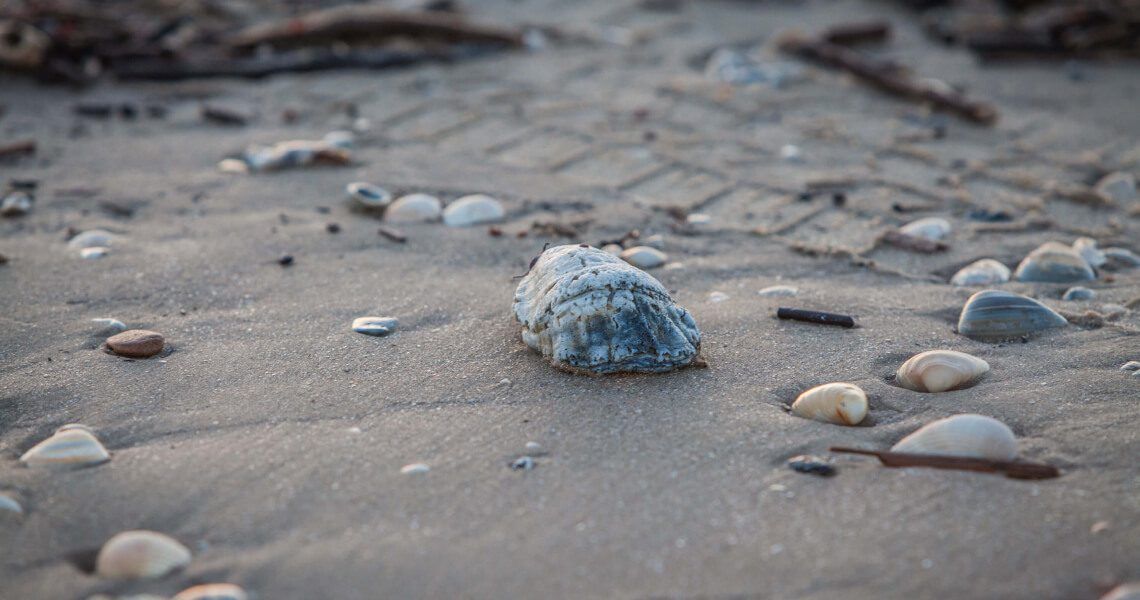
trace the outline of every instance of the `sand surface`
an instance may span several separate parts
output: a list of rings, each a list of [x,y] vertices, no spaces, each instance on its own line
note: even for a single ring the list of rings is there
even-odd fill
[[[1012,266],[1039,243],[1085,236],[1140,252],[1140,223],[1133,206],[1089,207],[1043,194],[1049,180],[1079,184],[1106,170],[1140,171],[1140,71],[1130,64],[978,66],[968,54],[931,45],[913,19],[881,2],[691,3],[679,13],[646,11],[603,1],[574,2],[480,2],[473,12],[488,20],[633,27],[649,34],[641,46],[569,45],[445,66],[172,84],[104,85],[81,93],[0,78],[0,139],[37,138],[39,155],[0,167],[0,177],[40,180],[35,210],[0,225],[0,382],[0,488],[25,504],[24,518],[0,517],[0,597],[18,599],[176,593],[194,582],[237,582],[258,598],[933,598],[1095,599],[1118,582],[1140,579],[1140,381],[1118,368],[1140,357],[1140,314],[1134,309],[1094,330],[1071,326],[1021,343],[985,344],[956,335],[954,321],[971,290],[944,283],[957,267],[987,256]],[[545,243],[598,243],[632,230],[663,234],[672,266],[653,273],[696,318],[709,367],[653,376],[580,377],[558,372],[521,344],[509,311],[517,276]],[[765,42],[785,27],[815,28],[875,11],[894,20],[897,37],[883,53],[994,102],[1003,114],[995,128],[975,127],[875,93],[834,72],[808,68],[805,79],[781,89],[718,87],[693,66],[727,41]],[[930,420],[967,411],[997,417],[1017,432],[1023,457],[1060,466],[1060,479],[1030,482],[967,472],[883,468],[871,459],[836,457],[839,475],[826,479],[791,472],[784,460],[839,444],[883,449]],[[405,245],[377,236],[378,220],[348,210],[343,186],[360,179],[400,192],[427,191],[449,201],[470,192],[492,193],[508,208],[503,236],[433,224],[403,226]],[[312,138],[351,125],[348,102],[371,122],[354,149],[355,166],[244,176],[219,173],[216,162],[250,143]],[[103,581],[74,564],[117,532],[138,527],[169,533],[195,552],[190,567],[156,582]],[[886,379],[909,355],[937,347],[971,352],[993,367],[976,388],[922,395],[895,387]],[[114,456],[106,465],[65,473],[27,469],[17,457],[64,423],[90,424]],[[849,428],[797,419],[782,408],[808,386],[849,381],[866,389],[873,407],[865,426]],[[1092,302],[1061,302],[1064,284],[1002,284],[1073,315],[1140,297],[1140,269],[1101,273]],[[869,246],[879,232],[921,216],[944,216],[954,224],[947,252],[930,256]],[[102,352],[90,318],[111,317],[167,336],[167,354],[131,362]],[[158,102],[171,110],[167,119],[90,121],[71,114],[80,100]],[[123,236],[106,259],[82,260],[64,243],[68,229],[106,228]],[[775,308],[787,304],[854,314],[861,326],[850,330],[776,320]],[[253,107],[261,116],[246,128],[205,125],[197,114],[202,99]],[[972,208],[1006,209],[1019,219],[1052,218],[1050,227],[991,231],[964,216]],[[808,180],[848,177],[846,206],[794,199]],[[536,222],[587,223],[580,239],[514,235]],[[399,332],[379,339],[351,332],[354,317],[398,316]],[[712,216],[694,231],[675,232],[669,205]],[[507,468],[531,440],[545,449],[530,472]],[[776,284],[798,287],[796,298],[763,298],[757,290]],[[802,148],[802,163],[778,158],[785,143]],[[401,466],[430,464],[427,474],[401,475]],[[106,202],[133,209],[130,217],[108,213]],[[985,166],[987,175],[968,174],[962,160]],[[296,124],[281,124],[286,107],[302,115]],[[899,215],[894,203],[923,209]]]

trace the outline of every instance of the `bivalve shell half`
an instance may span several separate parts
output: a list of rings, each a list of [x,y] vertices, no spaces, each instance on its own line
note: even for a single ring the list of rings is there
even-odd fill
[[[896,374],[896,383],[905,388],[918,392],[935,393],[966,388],[972,386],[991,369],[986,361],[962,352],[947,350],[933,350],[920,353],[905,361],[899,368]]]
[[[93,434],[87,430],[74,428],[62,430],[32,447],[20,457],[20,461],[33,468],[77,468],[95,465],[110,461],[110,454]]]
[[[916,220],[900,227],[899,232],[910,236],[922,238],[933,241],[937,241],[946,237],[951,232],[951,224],[945,219],[934,217],[929,217]]]
[[[1055,242],[1047,242],[1028,254],[1017,267],[1014,277],[1017,281],[1032,282],[1063,283],[1093,280],[1097,276],[1084,258],[1074,248]]]
[[[361,317],[354,320],[352,326],[353,331],[363,334],[373,336],[384,336],[394,331],[398,326],[398,319],[391,317]]]
[[[1011,272],[1009,268],[997,260],[987,258],[978,260],[965,266],[951,277],[950,283],[956,286],[984,286],[1007,282],[1010,278]]]
[[[236,585],[227,583],[216,583],[210,584],[197,585],[180,592],[171,599],[173,600],[247,600],[248,596],[242,588]]]
[[[392,194],[383,188],[367,182],[354,182],[346,185],[346,192],[351,199],[359,206],[365,209],[377,210],[382,209],[390,204],[392,200]]]
[[[993,418],[975,414],[962,414],[934,421],[920,428],[902,439],[892,447],[890,451],[902,453],[951,456],[1006,461],[1014,460],[1018,453],[1016,437],[1007,425]]]
[[[446,225],[454,227],[464,227],[501,221],[505,215],[505,210],[499,201],[489,196],[481,194],[474,194],[459,198],[447,206],[443,212],[443,220]]]
[[[81,232],[70,239],[67,243],[70,248],[82,250],[82,249],[98,247],[105,248],[111,246],[117,238],[113,233],[100,229],[94,229]]]
[[[619,256],[628,263],[640,269],[652,269],[664,265],[668,258],[666,254],[655,248],[647,246],[634,246],[621,252]]]
[[[389,222],[398,223],[431,222],[439,220],[442,213],[442,203],[437,197],[427,194],[415,193],[400,197],[390,204],[384,214],[384,220]]]
[[[975,294],[968,299],[963,308],[958,323],[958,332],[970,338],[982,341],[998,341],[1017,338],[1048,329],[1065,326],[1069,323],[1064,317],[1038,301],[1018,294],[996,290],[985,290]]]
[[[856,425],[864,419],[868,411],[868,402],[865,392],[857,386],[849,383],[828,383],[810,389],[800,394],[791,406],[791,412],[798,416],[809,419],[843,425]]]
[[[117,579],[156,579],[189,564],[191,560],[191,553],[184,545],[171,537],[164,534],[145,530],[133,530],[120,533],[114,536],[103,545],[96,558],[96,574],[104,578]]]
[[[1117,586],[1108,592],[1106,595],[1102,596],[1100,600],[1140,600],[1140,581],[1121,584]]]
[[[16,515],[23,514],[23,509],[19,502],[12,496],[4,493],[0,493],[0,514],[7,513],[18,514]]]

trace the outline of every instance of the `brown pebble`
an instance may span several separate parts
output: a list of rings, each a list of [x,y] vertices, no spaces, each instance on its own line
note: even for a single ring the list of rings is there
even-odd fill
[[[117,354],[134,358],[146,358],[156,355],[164,349],[164,337],[157,332],[146,330],[128,330],[106,339],[107,346]]]

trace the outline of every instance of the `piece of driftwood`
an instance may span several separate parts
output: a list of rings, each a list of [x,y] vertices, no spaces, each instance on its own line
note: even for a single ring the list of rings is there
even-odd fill
[[[30,139],[26,139],[6,144],[0,145],[0,158],[4,158],[36,153],[37,144],[35,140]]]
[[[111,66],[112,73],[121,80],[137,80],[170,81],[201,78],[221,77],[260,78],[285,72],[309,72],[344,68],[373,69],[395,68],[425,62],[444,62],[476,56],[481,53],[481,49],[468,47],[413,50],[381,49],[353,50],[343,53],[326,50],[307,50],[290,52],[263,57],[216,58],[176,60],[154,59],[125,61]]]
[[[830,43],[849,46],[864,43],[878,43],[886,41],[890,37],[891,31],[890,24],[885,21],[878,20],[874,21],[845,23],[834,25],[825,30],[819,37]]]
[[[781,319],[802,321],[807,322],[851,328],[855,326],[855,322],[853,317],[847,315],[802,309],[779,307],[777,313],[777,317]]]
[[[408,238],[404,233],[397,229],[389,226],[385,226],[381,225],[378,230],[378,234],[392,241],[399,243],[406,243]]]
[[[999,114],[993,105],[971,99],[951,89],[933,85],[916,79],[892,64],[875,60],[845,46],[796,34],[790,34],[782,37],[778,44],[781,50],[800,57],[848,72],[863,81],[881,90],[910,100],[929,103],[939,109],[951,112],[978,123],[989,125],[996,122]]]
[[[1000,461],[985,459],[938,455],[929,455],[867,450],[847,447],[834,446],[830,448],[830,452],[865,455],[877,457],[884,466],[893,467],[924,467],[994,473],[1001,473],[1011,478],[1020,479],[1046,479],[1058,477],[1061,473],[1056,467],[1047,464],[1022,461]]]

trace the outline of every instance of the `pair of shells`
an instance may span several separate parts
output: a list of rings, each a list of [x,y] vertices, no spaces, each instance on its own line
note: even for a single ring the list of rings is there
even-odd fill
[[[798,416],[809,419],[842,425],[856,425],[864,419],[868,411],[868,400],[864,391],[856,385],[848,383],[829,383],[809,389],[798,396],[791,406],[791,412]]]
[[[1066,326],[1068,322],[1064,317],[1038,301],[1018,294],[996,290],[985,290],[975,294],[968,299],[961,312],[958,323],[958,332],[973,339],[992,342],[1018,338],[1048,329]]]
[[[948,350],[934,350],[920,353],[905,361],[897,371],[895,380],[900,386],[918,392],[935,393],[966,388],[976,383],[989,371],[990,367],[986,361],[965,353]]]
[[[1075,248],[1056,242],[1047,242],[1029,253],[1018,266],[1014,274],[1015,280],[1029,282],[1066,283],[1093,280],[1097,276],[1086,260]]]
[[[67,469],[98,465],[110,460],[110,455],[90,429],[83,425],[74,424],[61,427],[55,434],[32,447],[20,457],[20,461],[32,468]]]
[[[891,448],[893,452],[916,454],[951,456],[984,459],[999,461],[1010,461],[1017,457],[1018,451],[1016,438],[1011,429],[1003,423],[990,417],[974,414],[961,414],[934,421],[920,428],[902,439]]]
[[[674,303],[666,290],[655,278],[608,253],[588,246],[564,245],[548,249],[541,254],[519,284],[514,297],[513,312],[522,327],[521,334],[524,342],[549,360],[553,366],[567,371],[602,374],[620,372],[664,372],[691,364],[698,358],[701,334],[689,312]]]
[[[188,565],[191,560],[191,553],[185,546],[173,538],[161,533],[144,530],[133,530],[119,533],[107,541],[100,550],[96,558],[96,574],[103,578],[132,580],[141,579],[155,579]]]

